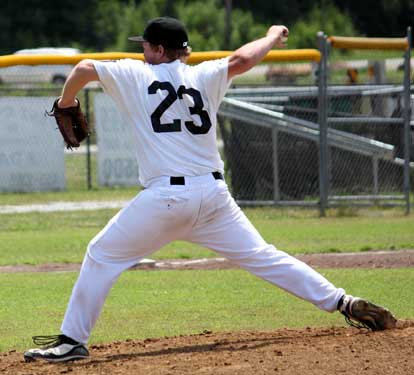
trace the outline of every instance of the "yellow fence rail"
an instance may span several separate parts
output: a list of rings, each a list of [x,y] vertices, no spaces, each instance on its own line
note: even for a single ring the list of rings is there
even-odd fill
[[[399,50],[405,50],[409,47],[408,38],[371,38],[351,37],[333,36],[329,36],[328,40],[333,48],[348,49],[378,49],[382,50],[386,49]]]
[[[12,55],[0,56],[0,67],[6,67],[16,65],[74,65],[84,59],[109,60],[116,60],[126,58],[141,60],[145,59],[142,53],[129,53],[109,52],[107,53],[94,53],[80,54],[72,56],[50,55]],[[270,51],[264,58],[263,62],[283,62],[306,61],[312,61],[319,62],[321,56],[319,51],[315,49],[300,49],[296,50],[286,50]],[[204,61],[227,57],[234,53],[231,51],[212,51],[210,52],[193,52],[190,56],[188,62],[194,64]]]

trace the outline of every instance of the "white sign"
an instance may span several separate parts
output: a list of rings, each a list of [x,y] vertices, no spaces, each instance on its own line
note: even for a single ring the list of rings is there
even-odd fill
[[[138,177],[138,167],[135,154],[135,147],[134,140],[131,128],[121,116],[113,100],[107,94],[99,93],[94,96],[94,103],[95,123],[97,136],[98,156],[98,184],[106,186],[136,186],[139,184]]]
[[[65,184],[64,148],[62,138],[56,127],[54,118],[45,116],[45,111],[51,109],[55,98],[47,97],[0,97],[0,192],[25,192],[42,191],[65,190]]]

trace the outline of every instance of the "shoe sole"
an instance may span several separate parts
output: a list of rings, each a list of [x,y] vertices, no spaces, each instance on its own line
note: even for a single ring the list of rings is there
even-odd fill
[[[48,358],[39,356],[39,357],[28,356],[24,356],[25,363],[26,362],[33,362],[37,360],[42,360],[55,363],[62,362],[76,361],[77,360],[87,359],[90,356],[73,355],[72,356],[68,356],[63,358]]]

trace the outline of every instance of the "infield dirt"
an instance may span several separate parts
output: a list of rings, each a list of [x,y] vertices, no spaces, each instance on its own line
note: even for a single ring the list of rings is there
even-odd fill
[[[0,373],[5,375],[84,374],[274,374],[299,375],[358,374],[370,375],[387,374],[409,375],[414,373],[414,321],[404,321],[397,329],[379,332],[370,332],[353,328],[323,328],[283,329],[265,332],[255,331],[223,333],[206,332],[196,335],[122,342],[91,346],[91,359],[65,364],[51,364],[43,362],[24,363],[21,353],[11,352],[0,355]]]
[[[296,255],[297,258],[313,267],[324,268],[401,268],[414,267],[414,250],[395,250],[391,251],[375,251],[356,253],[344,253],[316,254]],[[205,270],[214,269],[233,269],[238,267],[227,260],[223,258],[207,258],[191,260],[183,259],[164,260],[160,260],[153,263],[145,263],[133,268],[136,270]],[[28,264],[0,266],[0,273],[29,272],[64,272],[79,271],[81,264],[59,263],[48,263],[37,265],[26,265]]]

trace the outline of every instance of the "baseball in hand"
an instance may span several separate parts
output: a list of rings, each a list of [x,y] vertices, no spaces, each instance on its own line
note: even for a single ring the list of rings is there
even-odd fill
[[[289,32],[287,28],[284,28],[282,32],[281,39],[282,43],[286,43],[288,40],[288,36]]]

